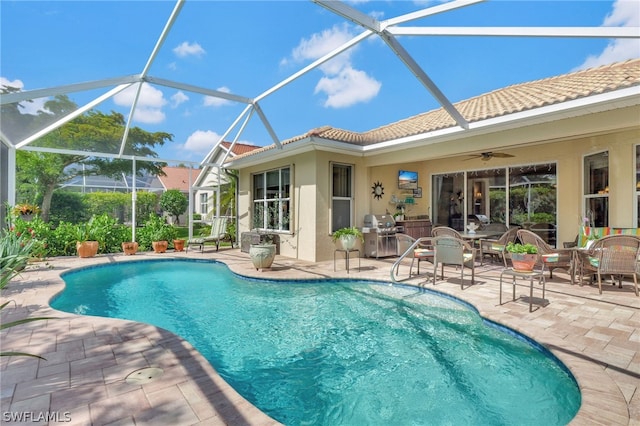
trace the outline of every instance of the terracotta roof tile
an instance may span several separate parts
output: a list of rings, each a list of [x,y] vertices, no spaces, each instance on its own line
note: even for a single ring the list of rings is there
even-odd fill
[[[158,178],[166,189],[178,189],[184,192],[189,192],[189,168],[183,167],[169,167],[167,166],[162,169],[166,176],[158,176]],[[200,169],[193,169],[192,174],[192,182],[195,182],[200,172]]]
[[[237,155],[241,155],[251,151],[262,147],[254,145],[240,143],[236,143],[233,147],[233,148],[232,152]],[[231,142],[224,141],[223,140],[222,144],[227,150],[231,146]]]
[[[640,85],[640,58],[529,82],[513,85],[453,104],[468,122],[475,122],[550,105]],[[305,134],[283,141],[283,146],[309,137],[314,137],[362,146],[430,132],[456,126],[455,122],[442,107],[362,133],[325,126],[313,129]],[[276,145],[270,145],[241,156],[251,155],[273,149]]]

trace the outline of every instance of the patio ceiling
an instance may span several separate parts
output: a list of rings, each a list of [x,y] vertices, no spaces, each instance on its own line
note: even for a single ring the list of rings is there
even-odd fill
[[[313,4],[334,14],[343,22],[349,21],[361,28],[361,32],[335,49],[271,86],[264,88],[256,95],[250,94],[250,89],[243,93],[234,93],[187,82],[176,81],[151,74],[157,57],[181,16],[186,0],[177,0],[144,65],[138,74],[56,86],[37,90],[17,91],[0,95],[0,104],[4,107],[22,105],[26,102],[39,99],[49,99],[57,95],[84,94],[79,99],[87,99],[66,115],[42,121],[38,127],[27,129],[14,127],[9,117],[1,119],[0,140],[12,151],[19,149],[74,154],[88,154],[63,148],[39,146],[38,139],[62,125],[111,99],[132,86],[136,90],[130,104],[119,149],[107,151],[98,146],[89,151],[91,155],[116,158],[134,158],[126,151],[126,142],[144,85],[176,89],[183,91],[237,104],[239,108],[237,114],[229,119],[227,128],[200,163],[210,165],[215,157],[216,165],[224,164],[235,144],[239,142],[245,128],[256,119],[263,127],[271,142],[280,148],[283,140],[277,136],[277,128],[264,105],[268,99],[286,91],[286,87],[351,48],[372,37],[379,38],[456,123],[457,131],[462,132],[469,130],[469,124],[453,103],[429,75],[403,42],[408,39],[421,38],[426,39],[443,36],[511,37],[598,38],[639,38],[640,29],[625,27],[477,27],[409,26],[405,25],[425,18],[478,4],[483,0],[459,0],[420,9],[384,20],[379,20],[343,2],[335,1],[313,0]],[[159,160],[189,162],[182,158],[161,158]],[[158,158],[135,158],[142,161],[149,160],[158,161]],[[221,141],[230,141],[231,145],[221,145]],[[218,155],[221,150],[225,155]]]

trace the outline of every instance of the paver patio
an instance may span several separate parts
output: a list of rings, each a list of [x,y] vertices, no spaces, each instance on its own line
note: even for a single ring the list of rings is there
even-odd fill
[[[162,258],[208,258],[224,262],[236,273],[267,278],[292,279],[346,277],[389,281],[389,271],[396,258],[376,259],[363,258],[360,272],[352,259],[350,274],[344,270],[344,263],[338,262],[338,271],[333,273],[333,261],[310,263],[277,256],[271,271],[255,271],[247,254],[227,248],[216,252],[210,249],[204,252],[99,256],[91,259],[57,258],[34,264],[7,287],[1,299],[15,301],[3,310],[2,322],[31,316],[53,316],[58,319],[30,323],[4,330],[0,334],[3,351],[19,350],[42,355],[46,360],[23,357],[0,357],[0,373],[2,422],[7,424],[140,425],[211,425],[234,424],[269,425],[278,423],[254,407],[225,383],[203,357],[187,342],[167,331],[153,326],[115,319],[79,316],[52,310],[47,302],[65,286],[58,274],[69,269],[103,263]],[[437,282],[434,289],[460,298],[474,305],[484,317],[515,329],[545,345],[572,370],[582,390],[582,406],[572,425],[640,425],[640,301],[629,284],[620,289],[609,284],[600,296],[597,286],[571,285],[567,274],[554,270],[554,280],[547,280],[546,305],[530,313],[526,296],[512,303],[506,292],[508,303],[498,305],[499,264],[476,266],[476,284],[460,289],[459,274],[450,269],[447,280]],[[161,368],[165,372],[158,378],[145,383],[128,384],[124,378],[131,372],[150,366]],[[407,280],[406,284],[433,287],[425,275]],[[534,308],[540,305],[540,290],[534,291]],[[55,416],[48,422],[36,417],[41,413]],[[517,295],[528,295],[528,287],[518,287]],[[409,268],[401,266],[400,277],[405,279]],[[22,421],[10,421],[12,416],[22,415]]]

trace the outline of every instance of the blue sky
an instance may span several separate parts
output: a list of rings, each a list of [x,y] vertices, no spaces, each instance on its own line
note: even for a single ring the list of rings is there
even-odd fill
[[[318,5],[305,1],[187,1],[148,72],[150,76],[254,98],[359,33],[362,29]],[[0,84],[30,90],[141,73],[176,3],[169,1],[1,1],[0,6],[1,23]],[[335,59],[315,69],[264,99],[260,104],[280,140],[286,139],[325,125],[362,132],[440,107],[427,90],[418,82],[383,41],[374,35]],[[506,86],[640,56],[640,40],[630,40],[549,38],[418,36],[398,39],[452,103]],[[174,134],[174,142],[158,150],[162,158],[200,161],[238,116],[244,105],[164,86],[144,85],[133,124],[150,131],[165,131]],[[640,26],[640,8],[637,0],[610,1],[488,1],[410,22],[410,26]],[[387,19],[441,2],[381,1],[360,1],[346,3],[376,19]],[[255,114],[239,137],[242,142],[265,146],[273,142]],[[124,92],[96,107],[106,112],[113,110],[128,115],[133,92]],[[80,105],[109,90],[105,89],[69,95]],[[37,109],[41,103],[35,101],[30,108]],[[227,139],[236,137],[235,129]]]

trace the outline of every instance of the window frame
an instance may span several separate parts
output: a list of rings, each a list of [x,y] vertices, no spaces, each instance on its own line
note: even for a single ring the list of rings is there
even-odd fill
[[[200,212],[198,212],[202,215],[207,215],[209,212],[209,208],[208,210],[209,204],[209,194],[206,192],[201,192],[200,194],[200,198],[199,202],[200,206]]]
[[[329,231],[330,236],[338,229],[345,227],[354,227],[354,212],[355,200],[354,196],[355,192],[355,165],[353,164],[337,162],[330,162],[329,173],[330,171],[329,182],[329,192],[331,203],[329,210],[330,210]],[[349,196],[335,196],[334,180],[333,178],[336,167],[344,168],[350,170],[349,177],[350,180],[349,185]],[[338,214],[338,209],[334,207],[336,201],[347,201],[349,204],[349,211],[348,224],[343,224],[334,229],[335,220],[334,219],[335,215]]]
[[[291,233],[292,201],[292,185],[293,167],[289,165],[251,174],[251,218],[252,228],[258,231],[276,233]],[[278,182],[274,197],[270,197],[270,192],[275,190],[269,190],[269,178],[275,172],[277,172]],[[262,183],[260,187],[262,190],[262,197],[257,197],[256,179],[262,178]],[[275,221],[270,221],[269,211],[278,213]],[[284,172],[288,172],[288,182],[284,178]],[[258,219],[258,214],[262,215],[262,220]],[[269,226],[276,223],[276,226]],[[277,205],[276,209],[272,205]]]
[[[582,217],[588,218],[589,224],[592,226],[599,226],[604,227],[609,226],[609,210],[610,206],[609,199],[609,191],[608,193],[610,175],[611,173],[610,169],[609,152],[608,150],[603,150],[583,155],[582,164],[583,173],[582,188],[582,204],[581,202]],[[587,170],[587,158],[603,155],[607,158],[606,179],[606,187],[601,191],[588,193],[587,183],[591,177],[591,169]],[[600,221],[589,205],[593,200],[602,200],[607,208],[602,213],[604,216],[604,220]],[[586,175],[589,171],[589,176]]]

